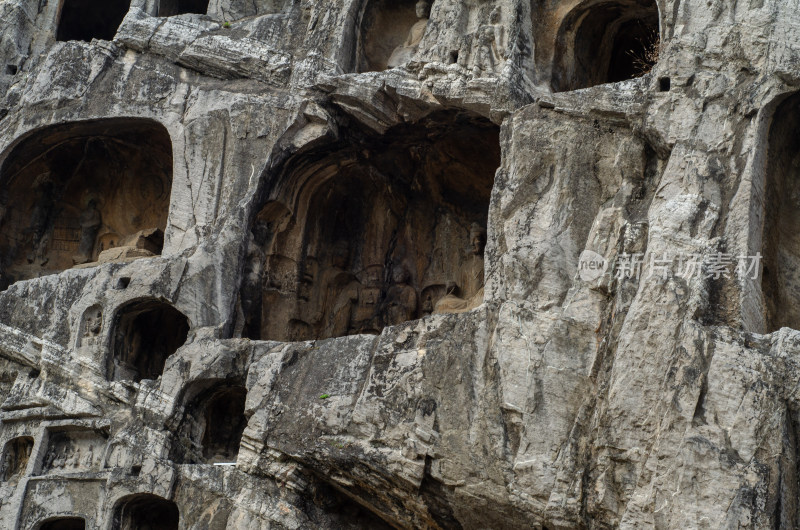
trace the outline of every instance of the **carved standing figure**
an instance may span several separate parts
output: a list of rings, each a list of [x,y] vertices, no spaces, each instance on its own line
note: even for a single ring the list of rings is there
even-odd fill
[[[430,3],[423,0],[418,2],[415,7],[417,16],[419,20],[411,27],[407,38],[403,44],[395,48],[388,61],[387,66],[390,68],[399,67],[409,62],[414,56],[423,37],[426,29],[430,12]]]
[[[262,315],[262,305],[264,266],[266,259],[264,248],[270,233],[268,223],[259,220],[254,225],[249,238],[243,278],[243,285],[241,301],[243,312],[245,316],[245,337],[260,338],[260,326]]]
[[[48,261],[46,250],[49,243],[49,230],[51,221],[54,216],[55,200],[55,184],[49,171],[39,175],[32,185],[37,198],[31,214],[30,224],[28,230],[28,238],[31,248],[27,258],[28,263],[37,262],[41,265],[45,265]]]
[[[331,267],[322,272],[317,292],[314,299],[318,301],[317,306],[318,312],[314,319],[316,321],[321,318],[321,328],[319,336],[326,337],[334,337],[347,335],[350,329],[354,307],[358,299],[360,285],[354,274],[347,270],[349,259],[349,244],[345,241],[339,241],[333,245]]]
[[[384,325],[390,326],[399,324],[416,318],[417,308],[417,295],[416,291],[410,284],[410,274],[405,266],[399,266],[394,269],[392,278],[393,284],[388,290],[386,298],[381,307],[380,311]]]
[[[445,296],[436,303],[434,313],[462,313],[478,307],[483,301],[484,289],[484,253],[486,242],[486,230],[474,222],[470,231],[470,251],[465,261],[460,266],[454,279],[448,282]]]
[[[493,9],[490,15],[489,24],[481,26],[478,30],[476,35],[477,43],[477,47],[472,65],[473,74],[479,76],[485,73],[495,74],[505,57],[505,29],[501,23],[501,13],[499,5]]]
[[[90,198],[85,209],[81,214],[79,219],[80,231],[80,236],[78,252],[73,258],[73,263],[77,265],[89,262],[93,256],[94,248],[98,233],[102,224],[102,217],[97,205],[96,199]]]

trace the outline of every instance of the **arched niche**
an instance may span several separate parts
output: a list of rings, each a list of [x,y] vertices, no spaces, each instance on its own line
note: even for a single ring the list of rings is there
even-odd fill
[[[800,92],[790,97],[777,106],[769,129],[767,155],[763,213],[764,225],[762,240],[763,267],[762,286],[766,309],[767,332],[772,332],[784,327],[800,329],[800,233],[800,184],[800,136],[796,133],[800,125]]]
[[[93,39],[108,40],[113,40],[120,25],[130,7],[130,0],[61,0],[59,21],[56,36],[59,41],[79,40],[88,42]]]
[[[176,462],[191,464],[234,463],[238,455],[242,434],[247,424],[248,419],[245,415],[246,389],[239,381],[227,380],[223,381],[202,381],[193,383],[187,391],[183,415],[176,433],[172,449],[171,459]]]
[[[59,517],[47,520],[35,527],[38,530],[85,530],[86,526],[86,520],[80,517]]]
[[[186,14],[206,14],[208,10],[209,0],[159,0],[158,5],[158,16],[165,17]]]
[[[355,72],[380,71],[407,63],[415,53],[419,43],[423,36],[429,16],[431,2],[415,0],[366,0],[357,35],[355,50]]]
[[[3,482],[10,482],[15,483],[24,475],[29,461],[34,444],[33,437],[23,436],[8,441],[3,448],[2,459],[2,471],[0,474]]]
[[[399,324],[435,312],[462,312],[481,304],[483,297],[483,252],[489,200],[500,158],[499,128],[483,118],[464,112],[440,112],[416,123],[396,126],[382,135],[361,129],[355,124],[340,127],[344,134],[338,141],[295,154],[273,176],[270,196],[253,221],[241,306],[260,313],[245,315],[250,338],[289,341],[327,338],[362,333],[377,333],[386,326]]]
[[[150,299],[133,302],[123,307],[116,314],[112,331],[111,353],[107,366],[108,380],[128,380],[136,382],[146,379],[155,380],[162,374],[167,358],[178,350],[186,341],[190,327],[188,319],[185,315],[166,302]]]
[[[557,92],[585,88],[600,84],[617,82],[638,77],[647,73],[657,61],[660,44],[659,11],[655,0],[613,0],[581,3],[564,18],[557,35],[552,81],[553,90]]]
[[[172,144],[166,129],[154,120],[121,118],[68,123],[46,127],[28,134],[11,148],[0,167],[0,288],[17,281],[54,273],[76,266],[157,255],[161,252],[168,214],[172,180]]]
[[[116,503],[113,513],[112,530],[139,530],[143,529],[178,530],[180,519],[180,513],[177,505],[173,502],[152,494],[134,494],[122,498]]]

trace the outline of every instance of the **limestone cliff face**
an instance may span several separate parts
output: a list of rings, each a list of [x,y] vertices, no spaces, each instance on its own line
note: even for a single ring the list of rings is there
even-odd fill
[[[382,0],[105,0],[0,0],[0,529],[513,528],[800,528],[800,275],[800,192],[800,14],[794,1],[618,0],[434,0],[430,5]]]

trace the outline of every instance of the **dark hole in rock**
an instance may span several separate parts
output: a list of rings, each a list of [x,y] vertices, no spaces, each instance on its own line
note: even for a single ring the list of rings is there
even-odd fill
[[[40,526],[40,530],[83,530],[87,527],[84,518],[74,517],[67,517],[65,518],[60,518],[51,520],[46,522]]]
[[[664,77],[659,79],[659,88],[660,92],[669,92],[671,89],[671,79],[668,77]]]
[[[175,503],[151,494],[136,494],[122,499],[118,502],[114,512],[112,528],[116,530],[138,530],[142,529],[175,530],[179,529],[180,516],[179,509]]]
[[[761,280],[766,310],[767,333],[776,331],[783,327],[800,329],[800,302],[796,294],[800,288],[800,210],[797,206],[800,202],[800,136],[796,133],[800,125],[800,94],[795,94],[780,104],[775,111],[768,138],[765,187],[763,211],[764,219],[764,229],[762,237],[763,271]]]
[[[88,42],[93,39],[112,40],[117,32],[118,28],[130,8],[130,0],[63,0],[57,34],[57,41],[79,40]]]
[[[131,303],[118,313],[113,332],[113,355],[109,358],[108,369],[109,380],[129,380],[137,382],[146,379],[157,379],[162,373],[167,358],[178,350],[186,341],[189,329],[189,322],[185,315],[167,303],[150,300]]]
[[[158,7],[158,16],[164,17],[169,16],[173,16],[183,14],[207,14],[209,1],[207,0],[160,0]]]
[[[234,463],[238,455],[242,434],[247,424],[247,418],[244,413],[247,393],[246,388],[233,381],[224,382],[197,382],[187,390],[188,399],[184,410],[184,414],[177,432],[172,454],[173,461],[189,464],[212,463]]]
[[[131,279],[130,277],[121,277],[123,278],[119,278],[115,286],[116,291],[117,290],[122,290],[126,289],[130,285]]]
[[[6,74],[11,75],[13,76],[17,74],[18,70],[17,66],[12,64],[8,64],[6,67]]]

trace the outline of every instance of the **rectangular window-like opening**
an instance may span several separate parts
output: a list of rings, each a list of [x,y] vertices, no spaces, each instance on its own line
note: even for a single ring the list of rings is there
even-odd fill
[[[57,41],[64,41],[80,40],[88,42],[93,39],[112,40],[130,7],[130,0],[63,0],[61,15],[57,32]]]

